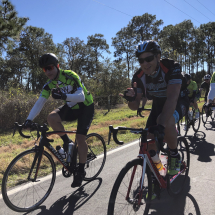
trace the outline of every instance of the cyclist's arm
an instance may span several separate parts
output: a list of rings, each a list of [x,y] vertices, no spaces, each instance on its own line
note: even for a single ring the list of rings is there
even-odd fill
[[[27,120],[32,120],[32,122],[34,118],[39,114],[42,109],[44,105],[47,100],[47,99],[43,97],[39,97],[39,98],[31,110],[28,117],[27,116]]]
[[[137,110],[139,108],[140,102],[142,98],[142,93],[137,93],[136,99],[133,101],[128,103],[128,107],[132,110]],[[146,100],[147,102],[147,99]]]
[[[208,94],[208,103],[212,103],[215,96],[215,83],[211,83],[210,86],[210,90]]]
[[[73,102],[77,103],[79,102],[83,102],[85,101],[85,97],[83,89],[80,87],[72,94],[66,94],[67,98],[66,99],[67,102]]]
[[[167,86],[167,99],[163,107],[162,112],[160,115],[158,123],[159,124],[164,125],[162,126],[166,127],[166,124],[169,120],[172,115],[173,115],[176,108],[177,103],[181,87],[181,84],[171,84]]]

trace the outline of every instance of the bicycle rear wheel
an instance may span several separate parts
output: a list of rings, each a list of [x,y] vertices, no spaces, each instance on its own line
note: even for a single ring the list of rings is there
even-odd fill
[[[196,119],[195,117],[196,113],[195,109],[191,110],[193,111],[193,125],[192,125],[194,132],[197,132],[199,130],[201,119],[200,115],[199,118]],[[199,108],[198,111],[200,114]]]
[[[18,212],[27,212],[33,210],[43,203],[49,195],[54,185],[56,176],[56,171],[54,162],[51,156],[45,151],[44,152],[41,160],[40,167],[37,173],[37,178],[35,182],[32,181],[36,173],[36,168],[38,161],[34,167],[30,179],[29,178],[29,174],[36,154],[38,153],[36,149],[32,149],[24,152],[15,157],[6,170],[3,178],[2,185],[2,192],[3,198],[7,206],[11,209]]]
[[[150,170],[147,165],[146,171],[144,177],[143,189],[141,191],[140,188],[141,181],[143,168],[142,167],[143,163],[142,159],[137,158],[133,160],[126,164],[126,166],[122,169],[117,178],[112,189],[109,201],[108,208],[108,215],[117,215],[121,214],[126,215],[126,214],[133,215],[131,214],[140,215],[147,215],[149,211],[152,193],[152,182]],[[147,200],[146,198],[147,192],[148,194]],[[131,179],[133,175],[133,180]],[[138,205],[138,200],[140,201]]]
[[[98,134],[94,133],[92,133],[87,135],[86,140],[88,147],[87,159],[85,167],[86,175],[84,179],[85,181],[89,181],[92,180],[98,176],[102,170],[104,166],[106,159],[106,147],[104,139]]]
[[[186,138],[182,137],[178,137],[177,142],[178,140],[178,151],[180,155],[182,161],[180,170],[178,175],[171,176],[167,174],[167,187],[169,194],[173,196],[176,195],[180,194],[183,189],[184,186],[189,172],[190,158],[189,147]]]

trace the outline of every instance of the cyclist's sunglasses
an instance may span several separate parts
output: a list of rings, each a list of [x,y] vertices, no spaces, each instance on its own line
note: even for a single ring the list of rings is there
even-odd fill
[[[42,68],[45,73],[47,70],[53,70],[54,68],[54,66],[47,66],[43,68]]]
[[[153,60],[154,60],[154,55],[150,55],[152,56],[149,56],[145,58],[139,58],[138,60],[140,64],[143,64],[145,62],[143,61],[150,62]]]

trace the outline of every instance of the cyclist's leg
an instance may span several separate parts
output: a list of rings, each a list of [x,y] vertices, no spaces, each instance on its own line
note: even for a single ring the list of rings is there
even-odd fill
[[[76,115],[72,109],[66,105],[62,105],[64,106],[61,106],[50,113],[47,118],[48,123],[52,128],[55,131],[65,131],[63,124],[62,126],[62,121],[72,121],[76,120]],[[63,140],[64,144],[63,146],[65,151],[69,150],[68,149],[68,143],[71,142],[71,141],[67,134],[58,134],[61,138]]]
[[[175,175],[180,169],[180,156],[178,152],[177,145],[177,132],[175,128],[175,124],[181,119],[184,117],[188,109],[188,103],[187,103],[181,99],[180,98],[177,104],[176,109],[173,116],[172,115],[166,125],[165,132],[165,137],[164,137],[168,145],[170,151],[169,162],[169,166],[168,173],[171,175]]]
[[[156,120],[158,116],[158,114],[156,109],[152,104],[152,109],[149,116],[146,124],[146,128],[150,128],[148,127],[153,126],[157,124]],[[156,144],[152,144],[148,145],[148,151],[153,150],[157,151],[158,149],[157,150]],[[148,133],[147,136],[148,139],[153,139],[154,137],[154,135],[150,133]]]
[[[79,166],[78,171],[74,177],[74,180],[71,186],[73,187],[77,187],[81,186],[83,180],[86,174],[85,170],[84,169],[87,157],[88,147],[85,140],[86,140],[86,136],[92,121],[94,116],[94,104],[92,104],[88,106],[81,109],[78,115],[78,124],[77,128],[76,139],[78,146],[79,162]]]

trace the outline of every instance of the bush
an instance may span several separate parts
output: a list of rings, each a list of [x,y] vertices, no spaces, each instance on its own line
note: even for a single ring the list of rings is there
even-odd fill
[[[19,88],[20,89],[13,89],[13,88],[8,91],[0,91],[0,103],[1,101],[0,110],[0,130],[4,131],[5,130],[12,128],[14,124],[14,122],[23,123],[26,119],[27,118],[32,107],[33,107],[39,96],[39,94],[35,94],[23,92],[23,90]],[[63,104],[63,101],[60,101],[49,98],[45,105],[44,106],[40,114],[36,117],[34,121],[39,123],[42,124],[46,122],[46,119],[49,113],[56,108]]]

